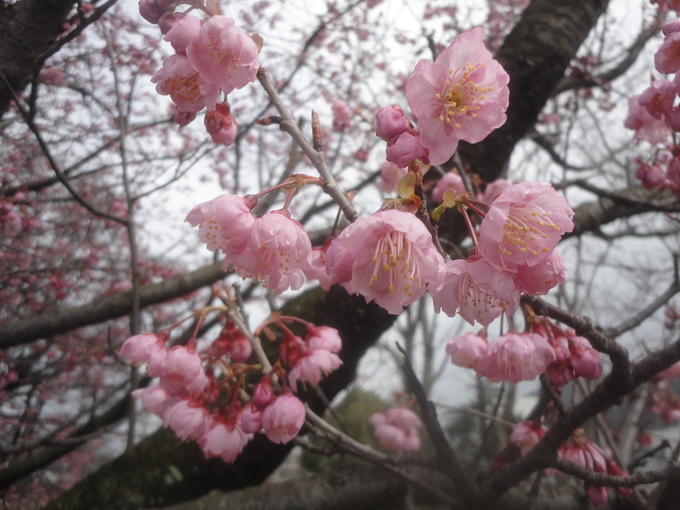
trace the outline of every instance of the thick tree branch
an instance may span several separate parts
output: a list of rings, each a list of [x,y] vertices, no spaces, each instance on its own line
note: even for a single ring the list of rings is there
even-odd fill
[[[78,328],[103,322],[127,315],[131,309],[131,292],[126,292],[111,297],[103,298],[82,306],[9,323],[0,324],[0,350],[71,331]],[[165,302],[186,295],[226,277],[228,273],[222,270],[220,262],[190,272],[175,276],[158,283],[140,287],[140,307],[144,307]]]

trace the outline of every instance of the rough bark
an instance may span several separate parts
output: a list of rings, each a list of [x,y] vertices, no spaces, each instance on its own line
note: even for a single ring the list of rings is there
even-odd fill
[[[535,124],[539,114],[564,75],[566,69],[600,15],[606,10],[609,0],[571,0],[558,2],[551,0],[534,0],[525,10],[521,19],[508,36],[495,57],[510,75],[510,97],[506,123],[478,144],[472,145],[462,142],[458,148],[464,164],[469,165],[472,171],[479,174],[485,181],[490,182],[503,174],[515,144],[522,139]]]
[[[68,15],[75,4],[75,0],[23,0],[13,4],[4,3],[0,6],[0,119],[7,110],[12,99],[12,90],[19,94],[25,88],[42,64],[40,55],[48,49],[63,30],[63,25]],[[1,78],[2,74],[12,88],[10,89]]]

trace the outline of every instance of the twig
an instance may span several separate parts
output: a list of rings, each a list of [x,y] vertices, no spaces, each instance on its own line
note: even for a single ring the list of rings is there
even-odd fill
[[[280,129],[288,134],[295,140],[317,170],[322,178],[325,182],[323,189],[338,205],[347,219],[352,222],[358,218],[358,214],[351,203],[343,193],[336,182],[326,163],[323,153],[316,150],[298,127],[296,123],[282,101],[269,75],[264,68],[260,67],[257,73],[258,80],[259,80],[272,103],[280,114],[282,118],[280,125]]]

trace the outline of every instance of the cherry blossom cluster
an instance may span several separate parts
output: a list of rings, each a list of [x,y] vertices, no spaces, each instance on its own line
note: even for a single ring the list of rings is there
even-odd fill
[[[226,99],[219,103],[221,94],[225,95],[254,81],[259,67],[259,38],[254,38],[236,26],[233,19],[209,11],[202,3],[199,7],[210,15],[205,22],[189,13],[193,10],[195,2],[174,2],[170,0],[139,0],[140,14],[148,21],[158,25],[165,38],[172,46],[176,53],[165,60],[152,79],[159,94],[169,95],[176,106],[174,120],[182,127],[193,121],[200,110],[207,109],[204,126],[216,144],[230,145],[234,142],[238,127]],[[174,12],[180,3],[186,3],[191,7],[184,13]]]
[[[680,420],[680,400],[670,385],[670,381],[677,379],[680,375],[680,363],[676,363],[667,369],[657,374],[654,378],[650,388],[650,396],[648,406],[649,411],[659,415],[665,423],[671,423]]]
[[[623,476],[627,475],[626,471],[619,467],[616,463],[609,459],[607,454],[599,447],[584,436],[582,431],[578,430],[573,434],[569,440],[561,445],[557,451],[558,456],[577,465],[591,470],[596,473],[608,474],[614,476]],[[494,461],[494,469],[498,470],[519,456],[523,456],[539,442],[548,430],[538,421],[525,421],[514,425],[512,432],[508,439],[509,446]],[[584,480],[584,491],[594,506],[599,507],[604,505],[608,499],[607,489]],[[618,487],[614,489],[624,496],[632,496],[632,488]],[[557,473],[551,470],[548,472]]]
[[[500,336],[491,342],[481,334],[470,333],[454,336],[448,343],[446,349],[454,365],[472,369],[479,375],[495,382],[505,381],[513,383],[534,379],[545,371],[555,387],[559,388],[576,377],[583,377],[587,379],[596,379],[601,376],[603,367],[598,354],[592,347],[588,340],[575,334],[571,328],[563,330],[547,319],[531,315],[528,321],[530,331],[525,333],[510,332]]]
[[[305,408],[300,399],[293,394],[307,384],[317,384],[327,374],[341,366],[342,362],[338,356],[342,343],[337,330],[323,326],[318,327],[299,319],[275,316],[260,327],[260,331],[276,325],[284,334],[279,348],[280,356],[270,371],[255,382],[252,375],[263,366],[248,364],[252,351],[252,345],[244,333],[228,320],[217,339],[202,353],[197,352],[194,339],[186,346],[165,347],[170,333],[167,329],[160,334],[145,333],[131,337],[123,344],[120,353],[132,363],[146,365],[150,377],[159,378],[159,385],[136,390],[132,394],[139,399],[146,410],[155,414],[183,440],[196,440],[207,457],[219,457],[228,462],[235,459],[255,433],[262,432],[273,442],[287,443],[297,436],[305,420]],[[306,332],[305,338],[292,334],[285,322],[302,324]]]
[[[449,193],[450,205],[445,193],[445,206],[457,206],[465,213],[466,206],[480,212],[478,206],[488,207],[477,233],[471,230],[475,246],[467,259],[447,262],[444,272],[436,289],[431,292],[436,310],[453,317],[457,312],[471,324],[478,322],[486,327],[504,312],[512,316],[519,304],[521,294],[543,295],[559,283],[564,283],[566,269],[561,255],[556,247],[563,234],[573,230],[573,212],[563,197],[558,194],[548,182],[527,182],[508,186],[496,196],[489,206],[472,200],[464,193],[454,197],[454,193]]]
[[[419,416],[409,409],[399,407],[389,409],[383,412],[379,412],[374,414],[369,418],[369,422],[373,425],[375,437],[383,448],[399,452],[411,452],[419,450],[421,445],[420,438],[418,434],[418,430],[422,425]]]
[[[651,159],[635,158],[638,168],[636,176],[647,190],[671,190],[676,196],[680,196],[680,151],[671,135],[680,130],[680,107],[677,100],[680,95],[680,20],[676,19],[663,25],[664,42],[655,54],[654,61],[656,70],[663,75],[674,75],[672,80],[662,78],[654,80],[642,94],[631,97],[628,101],[629,109],[624,126],[635,131],[635,143],[645,141],[655,146]],[[659,9],[677,10],[672,2],[659,2]]]

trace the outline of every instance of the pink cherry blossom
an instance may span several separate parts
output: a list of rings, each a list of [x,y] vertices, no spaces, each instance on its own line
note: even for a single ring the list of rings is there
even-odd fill
[[[262,424],[263,410],[255,405],[251,402],[244,407],[241,417],[241,427],[244,433],[251,434],[258,432],[262,429]]]
[[[653,190],[658,188],[662,189],[665,188],[668,183],[667,179],[667,175],[663,168],[657,164],[649,165],[645,163],[641,163],[636,173],[636,178],[641,181],[644,188],[648,190]]]
[[[256,219],[251,212],[252,204],[243,198],[235,195],[220,195],[214,199],[195,206],[188,214],[185,221],[195,227],[199,226],[199,239],[206,244],[209,251],[222,250],[226,257],[223,267],[228,268],[233,261],[234,256],[245,251],[248,245],[248,235]]]
[[[311,261],[310,268],[304,272],[305,276],[308,280],[317,280],[321,288],[327,291],[333,283],[332,279],[326,269],[326,247],[315,246],[312,249]]]
[[[461,177],[456,172],[450,171],[445,174],[437,183],[432,192],[432,198],[435,202],[442,203],[443,201],[443,195],[446,189],[453,189],[456,194],[461,193],[466,191]]]
[[[229,146],[233,144],[236,138],[238,126],[236,120],[230,114],[229,106],[223,103],[218,103],[215,109],[206,113],[204,120],[206,130],[211,136],[214,143],[220,144],[225,146]]]
[[[201,21],[196,16],[187,15],[175,22],[171,29],[167,33],[164,38],[164,40],[170,42],[172,46],[178,54],[186,54],[186,49],[193,38],[198,35],[201,27]]]
[[[131,393],[134,397],[139,399],[142,406],[146,411],[151,412],[159,416],[162,412],[164,403],[169,397],[169,393],[163,388],[159,386],[150,387],[138,389]]]
[[[386,147],[386,156],[387,160],[394,163],[399,167],[408,167],[411,163],[417,159],[421,159],[427,156],[428,152],[421,142],[419,131],[406,131],[401,134],[390,144]]]
[[[571,363],[575,376],[593,380],[598,378],[602,375],[603,365],[599,358],[599,354],[591,345],[589,341],[585,338],[578,336],[573,329],[567,328],[565,333],[569,341],[569,348],[571,355]]]
[[[230,423],[218,418],[213,418],[207,429],[198,441],[199,445],[203,451],[207,458],[216,457],[220,457],[226,462],[233,462],[248,442],[248,438],[238,423]]]
[[[298,381],[314,384],[318,384],[325,374],[332,372],[341,366],[342,362],[336,354],[322,349],[311,349],[298,359],[295,365],[290,372],[288,378],[291,389],[297,390],[297,385]]]
[[[447,344],[446,351],[451,357],[451,362],[455,365],[467,368],[476,369],[480,362],[487,356],[488,342],[486,338],[473,333],[465,333],[465,334],[454,336]]]
[[[159,354],[158,351],[167,351],[164,341],[154,333],[147,332],[128,338],[121,347],[120,354],[133,363],[148,363],[155,355]]]
[[[310,270],[311,265],[312,249],[311,242],[307,234],[299,223],[293,220],[283,211],[272,211],[254,221],[248,235],[248,250],[234,256],[234,267],[239,276],[252,278],[256,281],[263,281],[265,286],[273,293],[278,294],[290,288],[297,291],[305,281],[304,273]]]
[[[517,271],[514,276],[514,280],[518,290],[523,293],[531,295],[542,295],[546,294],[557,285],[566,283],[566,266],[560,252],[555,248],[548,257],[541,262],[533,266],[530,266],[526,264],[517,266]]]
[[[199,355],[183,346],[174,346],[167,354],[160,365],[160,383],[171,395],[198,394],[205,390],[209,383],[209,381],[203,369],[201,359]]]
[[[163,65],[154,75],[150,81],[156,84],[156,89],[159,94],[168,95],[177,106],[178,111],[194,113],[201,111],[203,108],[214,109],[219,93],[219,88],[203,79],[191,65],[185,55],[175,54],[164,60]]]
[[[512,184],[510,182],[504,179],[497,179],[486,185],[484,192],[481,197],[481,201],[487,204],[491,204],[494,199],[503,191],[508,188]]]
[[[520,447],[521,455],[525,455],[530,450],[537,444],[547,431],[546,427],[542,425],[539,421],[524,421],[513,426],[513,430],[508,440],[509,443],[514,444]]]
[[[574,213],[563,196],[559,195],[548,182],[525,182],[510,186],[497,196],[490,206],[488,211],[479,228],[479,254],[498,270],[517,272],[517,265],[526,264],[531,267],[537,265],[549,256],[565,233],[571,232],[573,225],[572,218]]]
[[[508,83],[509,76],[498,62],[492,59],[491,53],[483,45],[484,31],[480,26],[458,36],[434,61],[422,60],[417,64],[407,83],[407,97],[410,108],[418,119],[422,144],[429,149],[429,161],[435,165],[445,163],[455,151],[459,140],[464,140],[471,143],[478,143],[494,130],[505,123],[509,97]]]
[[[513,383],[528,380],[533,380],[540,374],[545,372],[549,364],[555,360],[555,351],[542,336],[531,333],[507,333],[489,343],[488,354],[484,361],[478,365],[477,372],[495,382],[503,381]]]
[[[283,394],[275,399],[263,412],[262,421],[262,425],[266,435],[272,442],[279,443],[287,443],[297,436],[305,420],[305,409],[303,403],[296,397],[290,394]]]
[[[654,57],[655,68],[662,74],[672,74],[680,70],[680,32],[674,31],[665,36],[664,41],[661,46],[657,51]]]
[[[408,172],[408,168],[402,168],[390,161],[384,161],[380,168],[380,176],[375,186],[384,193],[390,193],[395,191],[401,178]]]
[[[196,439],[202,436],[206,430],[210,422],[210,417],[206,409],[199,403],[191,400],[175,397],[167,399],[163,404],[160,416],[163,421],[164,425],[174,431],[180,439],[184,441],[191,438]]]
[[[520,294],[510,273],[498,271],[482,258],[463,260],[455,260],[446,263],[445,271],[441,273],[439,282],[435,289],[430,290],[433,300],[434,307],[437,312],[441,311],[453,318],[457,312],[467,321],[471,324],[478,322],[484,326],[488,325],[505,311],[509,315],[513,314],[519,305]]]
[[[639,95],[628,98],[628,115],[624,122],[624,126],[635,131],[634,141],[638,143],[644,140],[654,145],[664,143],[670,138],[671,130],[663,120],[654,118],[647,109],[639,105]]]
[[[197,36],[192,39],[186,50],[187,56],[195,70],[208,82],[221,88],[225,94],[244,87],[255,80],[259,66],[257,45],[246,32],[236,27],[233,19],[219,15],[210,17],[202,26]]]
[[[650,114],[657,119],[661,119],[664,115],[668,115],[672,109],[676,94],[675,85],[671,82],[667,80],[654,80],[651,84],[638,98],[639,105],[647,109]]]
[[[340,351],[342,347],[342,341],[338,330],[334,328],[326,326],[312,326],[309,329],[304,341],[306,345],[309,349],[322,349],[327,351],[336,353]]]
[[[374,301],[393,315],[400,313],[404,307],[412,303],[422,296],[428,286],[436,283],[439,271],[443,269],[443,259],[434,245],[431,235],[421,221],[412,214],[396,210],[388,210],[379,212],[369,217],[360,218],[344,230],[331,244],[327,252],[327,266],[338,260],[341,266],[341,272],[328,267],[329,274],[340,282],[350,280],[354,292],[363,295],[367,302]],[[340,250],[337,258],[331,251]]]
[[[418,435],[418,429],[421,425],[420,418],[409,409],[401,408],[394,408],[386,411],[373,414],[368,420],[374,427],[376,438],[383,448],[396,451],[404,452],[417,451],[420,447],[420,439]]]
[[[351,123],[351,117],[352,113],[351,110],[346,102],[340,99],[339,99],[334,102],[332,106],[333,118],[333,129],[337,131],[342,131],[345,129],[350,127]]]
[[[399,135],[410,129],[412,125],[405,115],[404,110],[397,104],[380,109],[376,115],[376,135],[383,140],[389,143],[394,141]]]

